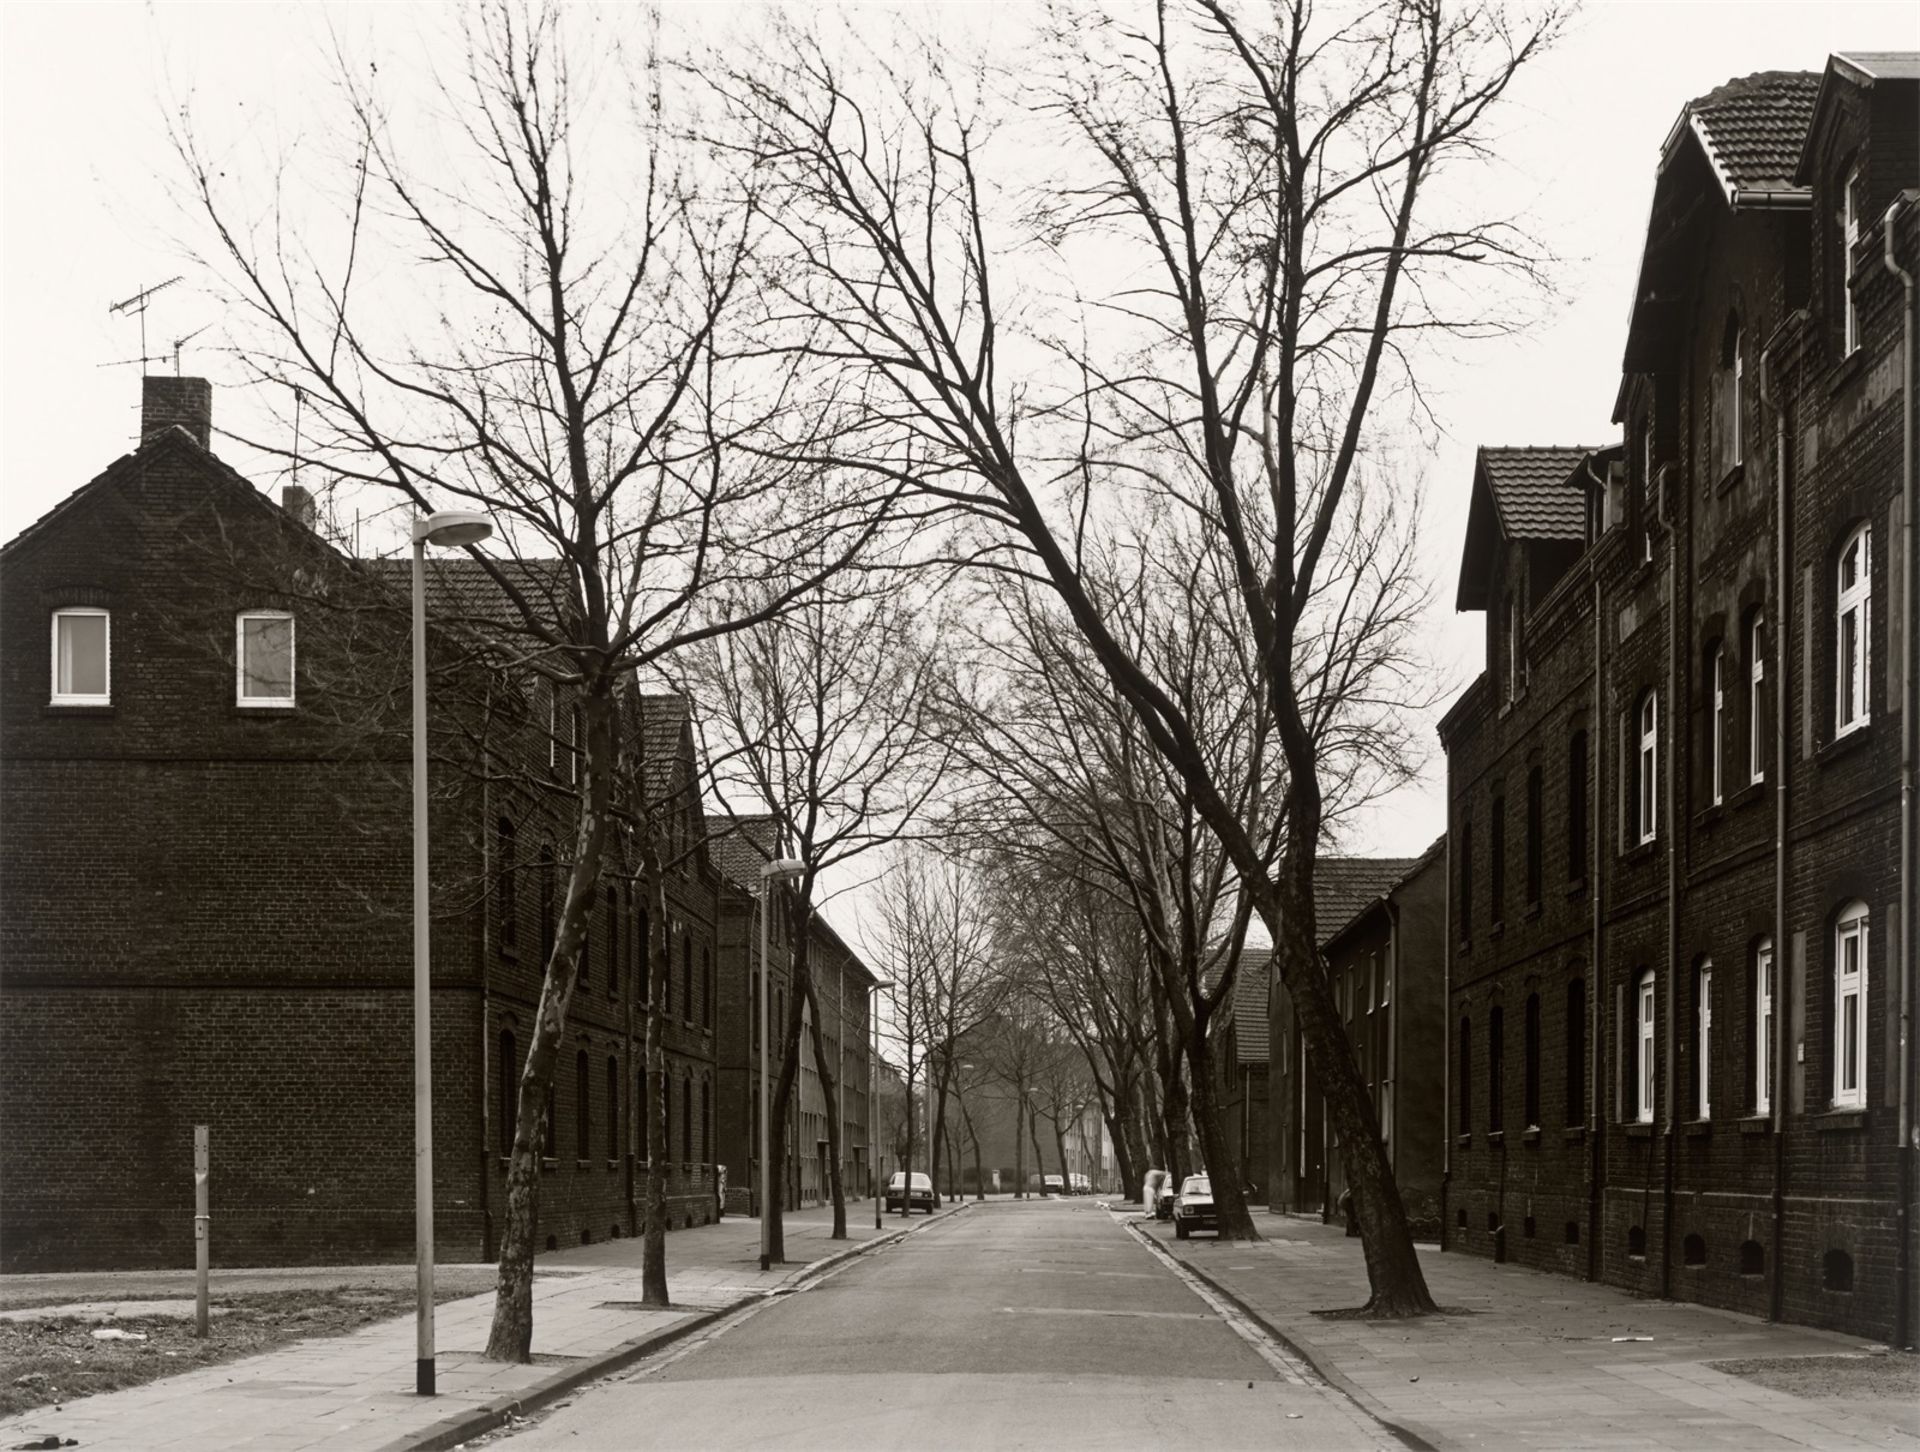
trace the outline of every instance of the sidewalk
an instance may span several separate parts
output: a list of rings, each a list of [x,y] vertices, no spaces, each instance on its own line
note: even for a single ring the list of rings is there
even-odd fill
[[[1217,1243],[1208,1236],[1177,1242],[1168,1223],[1135,1221],[1134,1226],[1263,1321],[1362,1407],[1435,1448],[1783,1448],[1896,1447],[1920,1450],[1920,1385],[1907,1400],[1792,1396],[1705,1364],[1733,1359],[1862,1356],[1877,1349],[1864,1340],[1802,1327],[1777,1325],[1688,1303],[1638,1299],[1616,1289],[1423,1247],[1421,1262],[1436,1302],[1462,1312],[1409,1322],[1327,1318],[1313,1312],[1360,1306],[1368,1287],[1359,1241],[1314,1221],[1256,1213],[1264,1244]],[[1920,1368],[1911,1357],[1893,1375]]]
[[[509,1411],[530,1411],[587,1380],[608,1373],[750,1301],[914,1228],[943,1221],[952,1209],[907,1223],[892,1215],[879,1233],[874,1230],[871,1201],[848,1206],[849,1242],[831,1242],[831,1207],[816,1207],[784,1216],[788,1263],[763,1274],[758,1267],[758,1220],[736,1218],[668,1235],[670,1310],[641,1308],[642,1241],[629,1239],[543,1254],[535,1260],[533,1364],[509,1365],[483,1359],[493,1304],[492,1292],[439,1305],[436,1320],[437,1397],[414,1395],[415,1325],[411,1315],[343,1336],[302,1341],[275,1351],[0,1421],[0,1448],[52,1434],[89,1450],[134,1452],[331,1449],[444,1449],[500,1424]],[[102,1274],[84,1299],[112,1299],[114,1277]]]

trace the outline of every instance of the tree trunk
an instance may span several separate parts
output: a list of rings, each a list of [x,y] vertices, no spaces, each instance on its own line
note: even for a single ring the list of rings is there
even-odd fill
[[[833,1213],[833,1227],[830,1238],[836,1240],[847,1240],[847,1212],[841,1168],[841,1140],[842,1128],[839,1117],[835,1078],[826,1058],[820,1026],[820,1010],[809,981],[808,996],[813,1010],[811,1040],[818,1074],[825,1099],[829,1149],[828,1179]]]
[[[797,1075],[804,1000],[811,992],[808,965],[810,932],[804,911],[797,915],[790,950],[790,981],[788,987],[786,1020],[781,1027],[782,1043],[780,1067],[773,1089],[769,1128],[769,1161],[767,1183],[773,1189],[768,1200],[768,1261],[775,1265],[785,1263],[783,1214],[787,1195],[788,1146],[787,1133]],[[767,901],[762,904],[763,913],[771,907],[771,892],[779,889],[770,887]],[[770,973],[770,964],[762,964],[762,973]]]
[[[668,1217],[666,1180],[670,1133],[666,1090],[667,1072],[664,1044],[664,1004],[672,969],[670,924],[665,897],[665,876],[656,850],[650,844],[641,852],[649,901],[649,941],[644,952],[648,975],[645,1042],[646,1090],[642,1107],[646,1161],[643,1220],[643,1305],[665,1306],[670,1303],[666,1267],[665,1241]]]
[[[1025,1164],[1026,1146],[1023,1134],[1027,1109],[1024,1089],[1016,1087],[1014,1136],[1016,1157],[1014,1194],[1016,1198],[1025,1198],[1026,1174]]]
[[[1252,1221],[1244,1191],[1244,1176],[1235,1145],[1222,1128],[1214,1092],[1209,1049],[1204,1022],[1198,1021],[1188,1041],[1189,1062],[1194,1090],[1194,1118],[1212,1188],[1220,1238],[1241,1241],[1263,1240]]]
[[[1273,940],[1275,959],[1292,1001],[1311,1068],[1323,1089],[1323,1102],[1340,1138],[1348,1185],[1352,1193],[1372,1292],[1366,1308],[1373,1315],[1405,1317],[1427,1314],[1436,1310],[1421,1270],[1400,1196],[1380,1140],[1377,1117],[1341,1021],[1313,937],[1311,886],[1291,853],[1283,860],[1278,893],[1261,894],[1259,910]]]
[[[1038,1194],[1045,1195],[1045,1176],[1044,1161],[1037,1133],[1037,1124],[1038,1112],[1037,1107],[1030,1106],[1028,1116],[1028,1131],[1034,1153],[1035,1174],[1039,1181]]]
[[[531,1043],[518,1086],[514,1141],[507,1172],[505,1211],[495,1304],[485,1355],[493,1361],[529,1363],[533,1329],[531,1299],[541,1157],[555,1148],[544,1143],[545,1111],[578,967],[578,955],[598,886],[599,868],[606,838],[610,783],[618,764],[609,696],[603,691],[584,695],[581,704],[587,735],[584,785],[576,827],[574,861],[542,980]]]
[[[1054,1136],[1059,1163],[1063,1194],[1070,1194],[1071,1188],[1066,1149],[1066,1139],[1058,1118],[1049,1118],[1053,1128]]]

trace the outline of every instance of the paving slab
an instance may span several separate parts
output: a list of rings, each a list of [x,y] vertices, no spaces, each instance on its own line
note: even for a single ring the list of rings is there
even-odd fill
[[[1706,1364],[1745,1358],[1891,1354],[1867,1341],[1817,1329],[1777,1324],[1690,1303],[1642,1300],[1616,1289],[1422,1246],[1420,1261],[1434,1299],[1454,1312],[1407,1322],[1314,1314],[1362,1305],[1369,1291],[1359,1243],[1340,1228],[1284,1217],[1256,1217],[1256,1227],[1275,1236],[1255,1245],[1173,1237],[1170,1225],[1132,1216],[1128,1222],[1242,1305],[1368,1410],[1428,1446],[1531,1449],[1579,1447],[1920,1448],[1920,1360],[1908,1356],[1915,1396],[1839,1404],[1774,1391]]]
[[[533,1365],[491,1363],[482,1354],[493,1312],[493,1292],[441,1303],[435,1311],[437,1396],[414,1395],[415,1326],[411,1313],[334,1337],[305,1339],[266,1353],[0,1420],[0,1447],[50,1435],[74,1439],[90,1452],[161,1452],[175,1446],[201,1452],[305,1452],[443,1448],[499,1424],[511,1408],[530,1410],[742,1305],[944,1216],[919,1219],[910,1228],[891,1216],[881,1230],[850,1206],[848,1240],[832,1241],[830,1207],[791,1212],[784,1220],[788,1261],[763,1273],[758,1266],[758,1222],[736,1218],[672,1233],[667,1244],[671,1309],[642,1307],[642,1241],[631,1239],[543,1254],[536,1258]],[[0,1302],[71,1294],[76,1304],[124,1305],[136,1289],[158,1300],[178,1283],[178,1271],[3,1278]],[[213,1278],[219,1290],[287,1289],[298,1285],[411,1284],[413,1266],[230,1270]]]

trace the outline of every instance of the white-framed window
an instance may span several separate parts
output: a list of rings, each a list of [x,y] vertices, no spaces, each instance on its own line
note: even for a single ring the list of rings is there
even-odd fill
[[[1763,611],[1755,610],[1750,620],[1747,641],[1749,665],[1748,694],[1748,762],[1750,783],[1761,783],[1765,777],[1765,711],[1764,697],[1765,675],[1765,620]]]
[[[1834,1066],[1832,1102],[1838,1107],[1865,1105],[1867,1028],[1866,1015],[1868,976],[1868,905],[1857,900],[1846,905],[1836,919],[1834,969]]]
[[[1695,976],[1696,1040],[1696,1093],[1697,1119],[1711,1119],[1711,1093],[1712,961],[1706,960],[1697,967]]]
[[[1754,979],[1755,1011],[1753,1020],[1755,1037],[1753,1061],[1755,1066],[1754,1107],[1757,1113],[1770,1113],[1774,1076],[1774,1028],[1775,968],[1772,939],[1761,939],[1755,950]]]
[[[1835,736],[1843,735],[1865,724],[1869,716],[1869,645],[1871,618],[1871,531],[1864,523],[1853,530],[1841,548],[1836,570],[1836,652],[1835,665],[1836,699]]]
[[[1649,969],[1641,971],[1636,991],[1637,1053],[1635,1068],[1635,1117],[1638,1122],[1651,1123],[1654,1116],[1655,1075],[1654,1070],[1655,982],[1653,970]]]
[[[1506,648],[1506,698],[1508,702],[1516,701],[1521,693],[1523,664],[1520,647],[1520,637],[1517,605],[1514,593],[1508,592],[1504,598],[1503,620]]]
[[[97,607],[69,607],[55,610],[51,618],[50,705],[110,705],[110,612]]]
[[[1641,512],[1640,526],[1643,546],[1643,563],[1650,563],[1653,556],[1653,527],[1657,509],[1654,449],[1654,433],[1650,422],[1642,425],[1641,435],[1642,471]]]
[[[1717,644],[1710,661],[1710,732],[1709,753],[1712,803],[1718,805],[1723,801],[1725,721],[1725,649]]]
[[[236,704],[245,707],[286,707],[295,705],[295,618],[286,611],[256,610],[240,612],[236,618]]]
[[[1658,768],[1658,718],[1657,693],[1649,690],[1642,698],[1637,714],[1636,782],[1637,804],[1635,842],[1644,843],[1653,841],[1657,832]]]
[[[1849,356],[1858,349],[1861,343],[1858,312],[1853,293],[1851,275],[1853,254],[1860,237],[1860,174],[1857,167],[1849,170],[1843,185],[1841,226],[1843,243],[1840,264],[1843,299],[1843,352]]]

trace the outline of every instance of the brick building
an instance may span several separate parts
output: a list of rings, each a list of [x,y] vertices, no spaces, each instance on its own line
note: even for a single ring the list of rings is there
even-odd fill
[[[1236,1148],[1243,1178],[1254,1187],[1252,1204],[1272,1204],[1272,1168],[1268,1140],[1268,1090],[1271,998],[1274,990],[1270,949],[1245,949],[1241,956],[1232,997],[1213,1021],[1215,1098],[1224,1133]]]
[[[1920,267],[1920,56],[1833,56],[1823,73],[1767,73],[1734,81],[1685,106],[1662,150],[1614,416],[1622,438],[1606,448],[1482,449],[1476,465],[1457,606],[1487,613],[1487,667],[1442,722],[1449,772],[1450,1037],[1447,1246],[1660,1294],[1903,1341],[1911,1338],[1911,1061],[1900,1025],[1914,998],[1911,764],[1914,615],[1901,527],[1912,519],[1912,291],[1884,263]]]
[[[776,822],[771,816],[733,816],[716,827],[711,847],[719,871],[719,989],[724,1029],[718,1048],[719,1115],[716,1125],[718,1163],[725,1167],[730,1211],[757,1214],[761,1037],[757,1011],[760,975],[760,868],[780,855]],[[821,1012],[820,1033],[842,1127],[842,1186],[850,1203],[869,1193],[869,1105],[871,1098],[872,1000],[876,979],[828,922],[817,911],[810,920],[814,998]],[[785,1128],[787,1151],[785,1206],[793,1208],[829,1201],[831,1160],[825,1085],[814,1051],[812,1005],[803,1004],[799,1071]],[[779,1076],[779,1025],[786,1023],[792,980],[795,904],[789,889],[778,883],[770,889],[767,927],[768,1009],[777,1031],[767,1050],[772,1080]]]
[[[1444,889],[1441,843],[1418,858],[1321,858],[1316,867],[1315,912],[1323,956],[1343,1022],[1380,1120],[1387,1151],[1416,1231],[1438,1220],[1439,1163],[1432,1139],[1440,1127],[1433,1110],[1445,1075],[1445,1036],[1437,1029],[1444,1003],[1444,955],[1440,951]],[[1289,1000],[1282,992],[1269,1015],[1279,1052],[1270,1068],[1267,1143],[1270,1209],[1332,1217],[1345,1184],[1339,1148]]]
[[[214,1257],[227,1265],[405,1259],[413,1252],[408,618],[387,563],[351,560],[313,530],[304,494],[279,507],[209,453],[212,393],[202,379],[145,379],[142,443],[0,550],[0,801],[6,979],[0,987],[0,1262],[9,1270],[188,1264],[192,1257],[192,1127],[211,1126]],[[574,770],[568,712],[540,683],[489,671],[442,628],[429,643],[434,702],[432,983],[436,1241],[448,1259],[493,1257],[514,1089],[570,839],[542,802]],[[643,897],[616,863],[588,944],[551,1103],[539,1209],[543,1239],[555,1245],[636,1233],[639,1207]],[[668,887],[681,977],[669,1041],[674,1223],[711,1219],[710,1110],[715,877],[702,849],[685,707],[634,694],[622,708],[651,801],[669,801],[682,847]],[[429,575],[436,619],[486,608],[472,567],[436,562]],[[459,754],[481,739],[509,771],[472,772]]]

